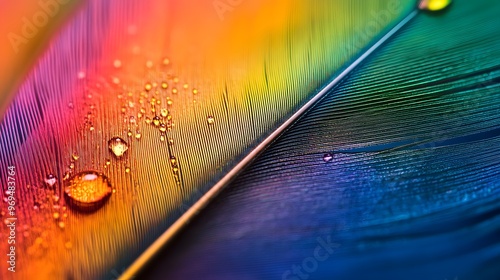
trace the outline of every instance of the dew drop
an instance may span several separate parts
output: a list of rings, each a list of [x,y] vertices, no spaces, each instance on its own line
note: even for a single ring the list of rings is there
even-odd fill
[[[48,174],[44,180],[44,181],[48,187],[53,188],[57,182],[57,178],[52,174]]]
[[[116,59],[117,60],[114,60],[113,64],[115,68],[120,68],[122,66],[122,62],[120,60]]]
[[[207,122],[209,125],[213,125],[215,122],[215,118],[212,116],[208,116],[207,118]]]
[[[333,160],[333,155],[330,153],[325,153],[323,156],[323,161],[325,162],[329,162]]]
[[[168,58],[164,58],[163,60],[163,64],[166,65],[167,65],[171,62],[170,61]]]
[[[77,153],[73,153],[72,155],[72,159],[75,161],[77,161],[80,157]]]
[[[160,137],[160,141],[163,142],[165,141],[165,135],[161,134]]]
[[[167,117],[169,112],[168,111],[166,108],[162,108],[160,112],[161,116],[163,117]]]
[[[128,144],[122,139],[118,137],[112,137],[108,142],[108,146],[110,150],[116,157],[120,157],[124,155],[124,154],[128,149]]]
[[[159,116],[155,116],[153,119],[153,123],[155,126],[159,126],[160,124],[160,120],[161,120]]]
[[[131,170],[130,167],[126,167],[125,170],[126,173],[130,173]]]
[[[194,94],[198,94],[198,90],[197,89],[193,89],[192,93]]]
[[[152,89],[152,85],[150,83],[146,83],[148,84],[145,84],[145,89],[146,91],[150,91]]]
[[[140,131],[136,131],[135,138],[139,140],[142,136],[142,135]]]
[[[163,89],[167,89],[168,88],[168,84],[166,82],[162,82],[161,86]]]
[[[160,126],[159,130],[162,132],[166,132],[167,128],[167,127],[165,123],[161,123]]]
[[[446,8],[450,5],[452,1],[450,0],[421,0],[418,6],[420,10],[425,10],[429,11],[434,12],[440,11]]]
[[[70,179],[65,186],[64,193],[68,204],[78,210],[83,211],[92,211],[102,206],[112,193],[112,189],[110,184],[108,178],[101,173],[94,171],[86,171],[79,173]]]

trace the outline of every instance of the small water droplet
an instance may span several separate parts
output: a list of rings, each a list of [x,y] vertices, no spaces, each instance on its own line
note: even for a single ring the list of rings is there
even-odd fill
[[[323,161],[325,162],[329,162],[333,160],[333,155],[330,153],[325,153],[323,156]]]
[[[187,83],[183,85],[184,90],[185,89],[188,89],[189,85]]]
[[[64,190],[65,197],[67,200],[68,204],[78,210],[85,211],[92,211],[102,206],[112,193],[112,189],[110,184],[108,178],[101,173],[94,171],[86,171],[79,173],[70,179],[67,183]]]
[[[128,149],[128,144],[122,139],[118,137],[112,137],[108,142],[108,146],[110,150],[116,157],[120,157],[124,155],[124,154]]]
[[[166,132],[167,128],[167,127],[165,123],[161,123],[160,126],[159,130],[162,132]]]
[[[85,72],[81,71],[78,73],[78,78],[81,79],[85,78],[86,75]]]
[[[127,135],[128,137],[132,137],[133,134],[131,130],[128,130]]]
[[[171,61],[167,58],[164,58],[163,61],[163,65],[168,65],[170,62]]]
[[[135,124],[136,122],[135,116],[131,116],[129,117],[129,121],[131,124]]]
[[[126,167],[125,170],[126,173],[130,173],[131,170],[130,167]]]
[[[76,153],[73,153],[72,155],[72,159],[76,161],[81,157]]]
[[[61,221],[58,223],[58,226],[62,229],[66,228],[65,227],[65,223]]]
[[[150,83],[146,83],[148,84],[145,84],[145,89],[146,91],[150,91],[152,89],[152,85]]]
[[[153,119],[153,123],[155,126],[159,126],[160,124],[160,120],[161,120],[159,116],[155,116]]]
[[[115,68],[120,68],[122,66],[122,62],[120,60],[116,59],[117,60],[114,60],[113,64]]]
[[[173,88],[172,91],[173,94],[175,94],[179,91],[175,88]]]
[[[161,86],[163,89],[167,89],[168,88],[168,84],[166,82],[162,82]]]
[[[193,89],[192,93],[194,94],[198,94],[198,90],[197,89]]]
[[[146,62],[146,67],[148,68],[152,68],[153,66],[153,62],[149,60]]]
[[[57,178],[52,174],[48,174],[44,180],[44,181],[48,187],[53,188],[57,182]]]
[[[54,212],[53,215],[54,219],[59,219],[60,218],[60,214],[58,212]]]
[[[166,108],[162,108],[160,112],[161,116],[163,117],[167,117],[169,112],[168,111]]]
[[[163,142],[165,141],[165,135],[161,134],[160,137],[160,141]]]
[[[142,136],[141,132],[138,130],[137,129],[135,136],[135,138],[139,140]]]
[[[208,116],[207,118],[207,122],[209,125],[213,125],[215,122],[215,118],[212,116]]]
[[[433,12],[435,12],[443,10],[448,7],[451,3],[453,1],[449,0],[421,0],[418,6],[420,10],[425,10]]]
[[[110,159],[106,159],[106,164],[108,167],[111,163],[111,160]]]

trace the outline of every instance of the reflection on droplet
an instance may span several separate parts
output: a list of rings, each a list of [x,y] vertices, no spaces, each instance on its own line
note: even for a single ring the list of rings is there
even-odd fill
[[[118,137],[114,137],[108,141],[108,146],[110,150],[116,157],[121,157],[128,149],[128,144],[122,139]]]
[[[215,118],[212,116],[208,116],[207,118],[207,122],[209,125],[213,125],[215,122]]]
[[[57,178],[52,174],[48,174],[44,180],[44,182],[45,182],[47,186],[53,188],[57,181]]]
[[[64,193],[68,204],[77,210],[84,211],[92,211],[102,206],[112,193],[112,189],[110,184],[108,178],[101,173],[94,171],[86,171],[79,173],[70,179],[65,186]]]
[[[331,153],[327,153],[323,155],[323,158],[324,162],[329,162],[333,160],[333,155]]]
[[[422,10],[433,11],[433,12],[442,10],[446,8],[450,5],[452,1],[450,0],[421,0],[418,6],[420,10]]]

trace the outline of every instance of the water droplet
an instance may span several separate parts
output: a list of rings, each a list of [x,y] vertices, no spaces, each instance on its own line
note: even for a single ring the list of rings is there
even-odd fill
[[[59,219],[60,218],[60,214],[58,212],[54,212],[53,215],[54,219]]]
[[[78,78],[81,79],[85,78],[86,75],[85,72],[81,71],[78,73]]]
[[[173,88],[172,91],[173,94],[175,94],[179,91],[175,88]]]
[[[122,66],[122,62],[120,60],[116,59],[117,60],[114,60],[113,64],[115,68],[120,68]]]
[[[61,229],[65,228],[65,223],[61,221],[58,223],[58,225]]]
[[[192,93],[194,94],[198,94],[198,90],[197,89],[193,89]]]
[[[333,160],[333,155],[330,153],[325,153],[323,156],[323,161],[325,162],[329,162]]]
[[[129,121],[131,124],[135,124],[136,122],[135,116],[131,116],[129,117]]]
[[[44,181],[48,187],[53,188],[57,182],[57,178],[52,174],[48,174],[44,180]]]
[[[209,125],[213,125],[215,122],[215,118],[212,116],[208,116],[207,118],[207,122]]]
[[[72,159],[76,161],[81,157],[76,153],[73,153],[72,155]]]
[[[165,141],[165,135],[161,134],[160,137],[160,141],[163,142]]]
[[[106,164],[108,167],[111,163],[111,160],[110,159],[106,159]]]
[[[140,139],[142,136],[141,132],[140,131],[136,131],[135,137],[136,139]]]
[[[170,159],[170,160],[172,167],[176,167],[177,165],[177,160],[175,156],[171,156]]]
[[[452,1],[450,0],[421,0],[418,6],[420,10],[425,10],[435,12],[440,11],[446,8],[450,5]]]
[[[152,89],[152,85],[150,83],[146,83],[148,84],[145,84],[145,89],[146,91],[150,91]]]
[[[155,116],[153,119],[153,123],[155,126],[159,126],[160,124],[160,120],[161,120],[159,116]]]
[[[146,62],[146,67],[148,68],[152,68],[153,66],[153,62],[149,60]]]
[[[128,137],[132,137],[133,134],[131,130],[128,130],[127,135]]]
[[[189,85],[187,83],[183,85],[184,90],[185,89],[188,89]]]
[[[174,141],[171,137],[169,140],[169,145],[171,145],[171,147],[174,143]]]
[[[118,137],[114,137],[108,141],[108,146],[111,152],[117,157],[121,157],[128,149],[128,144],[122,139]]]
[[[161,123],[160,126],[159,130],[162,132],[166,132],[167,128],[167,127],[165,123]]]
[[[70,179],[67,183],[65,187],[64,193],[67,200],[68,204],[78,210],[85,211],[91,211],[101,207],[111,194],[112,190],[108,178],[101,173],[94,171],[85,171],[80,173],[79,173]]]
[[[166,82],[162,82],[161,86],[163,89],[167,89],[168,88],[168,84]]]
[[[160,112],[161,116],[163,117],[167,117],[169,112],[168,111],[166,108],[162,108]]]
[[[131,170],[130,167],[126,167],[125,170],[126,173],[130,173]]]
[[[171,61],[167,58],[164,58],[163,61],[163,65],[168,65],[170,62]]]

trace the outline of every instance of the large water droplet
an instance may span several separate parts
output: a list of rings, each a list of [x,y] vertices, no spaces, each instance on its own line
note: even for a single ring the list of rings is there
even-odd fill
[[[450,5],[452,1],[450,0],[421,0],[418,6],[420,10],[425,10],[434,12],[439,11],[440,11],[446,8]]]
[[[91,211],[96,210],[105,203],[112,193],[112,189],[107,177],[96,171],[86,171],[79,173],[67,181],[64,191],[65,197],[69,205],[80,211]]]
[[[128,149],[128,144],[122,139],[118,137],[114,137],[108,141],[108,146],[111,152],[117,157],[121,157]]]

